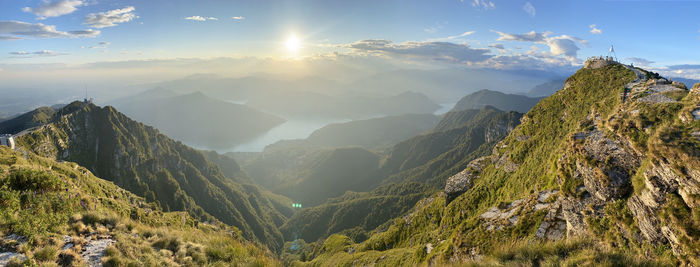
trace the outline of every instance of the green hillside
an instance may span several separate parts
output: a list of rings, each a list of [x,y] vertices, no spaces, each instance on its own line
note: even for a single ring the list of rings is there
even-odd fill
[[[203,223],[182,212],[163,212],[157,205],[120,188],[111,182],[95,177],[89,170],[70,162],[57,162],[52,159],[12,151],[0,145],[0,243],[7,266],[80,266],[100,264],[107,266],[179,266],[230,265],[271,266],[280,265],[275,255],[261,245],[244,240],[239,229],[216,222]]]
[[[219,167],[208,160],[203,153],[186,146],[169,138],[153,128],[134,121],[110,107],[103,107],[75,102],[61,110],[65,115],[42,128],[16,138],[20,147],[48,157],[75,162],[87,168],[97,175],[113,182],[123,188],[158,204],[166,211],[186,211],[195,218],[207,221],[216,219],[240,229],[244,237],[253,240],[258,240],[273,249],[279,249],[282,245],[282,234],[276,229],[285,221],[286,215],[290,213],[289,201],[278,197],[268,197],[270,194],[253,185],[240,184],[248,179],[244,177],[226,177]]]
[[[508,131],[518,125],[521,114],[514,112],[504,112],[488,107],[481,110],[460,111],[445,115],[439,124],[450,130],[442,132],[436,127],[435,132],[415,137],[395,145],[380,169],[373,173],[374,178],[364,183],[372,186],[370,192],[348,192],[340,197],[330,199],[321,205],[304,209],[298,212],[281,228],[286,240],[302,239],[308,241],[313,241],[340,232],[346,234],[356,241],[364,240],[372,230],[392,219],[404,215],[421,199],[428,196],[444,187],[445,180],[463,169],[470,160],[488,154],[497,142],[507,135]],[[344,177],[344,172],[339,172],[339,177]]]
[[[57,111],[49,107],[41,107],[32,111],[13,118],[0,121],[0,133],[7,134],[14,134],[18,133],[23,130],[34,127],[39,126],[48,122],[53,118]]]
[[[432,129],[439,120],[438,116],[431,114],[403,114],[405,115],[390,116],[363,120],[359,120],[343,123],[330,124],[315,131],[305,140],[314,145],[331,147],[358,146],[369,149],[373,149],[390,147],[399,142]]]
[[[494,265],[656,265],[697,264],[699,243],[696,194],[700,189],[693,181],[700,179],[700,140],[698,136],[700,120],[690,114],[700,106],[700,86],[690,92],[662,79],[655,74],[625,67],[618,63],[598,68],[583,68],[568,79],[563,89],[539,102],[523,118],[522,123],[497,145],[491,156],[471,162],[463,172],[447,180],[447,192],[461,192],[450,202],[443,191],[419,202],[410,214],[394,220],[390,227],[369,237],[366,241],[358,243],[339,235],[331,236],[324,242],[286,249],[295,265],[316,265],[331,266],[349,264],[372,265],[403,265],[416,263]],[[620,94],[630,87],[630,96],[623,102]]]

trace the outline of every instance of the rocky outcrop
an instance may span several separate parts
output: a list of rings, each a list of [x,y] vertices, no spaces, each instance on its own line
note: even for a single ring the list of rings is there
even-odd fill
[[[454,175],[447,180],[444,190],[447,196],[447,200],[446,204],[454,199],[471,188],[474,179],[479,176],[484,166],[491,162],[491,157],[481,157],[469,163],[465,169],[459,173]]]
[[[579,158],[576,162],[576,168],[574,172],[574,178],[581,178],[587,191],[601,200],[606,201],[614,199],[618,199],[628,194],[631,188],[630,182],[630,178],[640,164],[640,157],[636,155],[631,148],[619,140],[614,140],[605,136],[602,131],[595,130],[593,131],[579,134],[579,136],[584,136],[580,152],[585,160]]]
[[[479,216],[483,220],[482,224],[487,231],[498,231],[508,227],[515,226],[523,216],[547,209],[547,214],[536,232],[536,237],[552,240],[557,240],[563,238],[566,232],[566,224],[561,212],[561,202],[558,196],[558,190],[544,190],[525,198],[516,200],[508,204],[491,208]]]

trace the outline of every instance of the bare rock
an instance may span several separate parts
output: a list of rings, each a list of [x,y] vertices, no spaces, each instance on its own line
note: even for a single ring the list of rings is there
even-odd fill
[[[454,175],[447,180],[444,190],[447,196],[447,200],[446,203],[448,203],[471,188],[473,184],[473,180],[480,175],[482,170],[485,165],[491,162],[490,157],[481,157],[470,162],[464,170],[459,173]]]
[[[0,254],[0,266],[5,266],[9,264],[13,259],[15,259],[21,262],[26,260],[28,258],[23,254],[11,252],[3,252],[1,253]]]
[[[579,160],[576,161],[576,170],[573,176],[582,178],[587,191],[598,198],[604,201],[621,198],[629,193],[631,189],[630,182],[630,177],[636,170],[640,164],[640,159],[627,144],[617,140],[608,139],[601,131],[595,130],[585,135],[582,151],[585,157],[591,159],[595,162],[592,167],[590,162]]]

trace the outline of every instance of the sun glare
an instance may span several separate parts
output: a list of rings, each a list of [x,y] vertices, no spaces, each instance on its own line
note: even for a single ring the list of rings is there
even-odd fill
[[[294,53],[298,52],[301,47],[301,43],[299,38],[294,34],[291,34],[287,39],[285,43],[285,45],[288,51],[292,53]]]

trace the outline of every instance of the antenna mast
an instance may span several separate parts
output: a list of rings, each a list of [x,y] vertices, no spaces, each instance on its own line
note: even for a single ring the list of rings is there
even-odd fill
[[[614,61],[618,61],[614,48],[614,47],[615,46],[611,45],[608,55],[608,57],[612,58]]]

